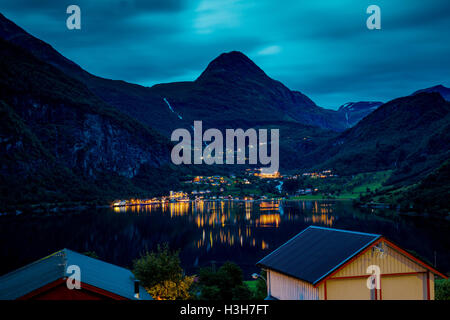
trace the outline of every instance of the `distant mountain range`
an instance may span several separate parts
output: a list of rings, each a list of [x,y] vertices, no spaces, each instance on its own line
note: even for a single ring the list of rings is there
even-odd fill
[[[320,167],[334,168],[340,172],[348,174],[393,169],[394,173],[389,183],[409,183],[418,181],[433,170],[441,165],[445,160],[450,158],[450,102],[446,101],[438,92],[422,92],[414,95],[395,99],[379,107],[367,116],[356,125],[331,139],[306,156],[303,162],[305,166],[313,166],[318,163]]]
[[[345,130],[352,123],[356,123],[365,113],[352,113],[350,122],[348,119],[348,113],[321,108],[305,95],[297,91],[291,91],[281,83],[270,78],[246,56],[239,52],[224,53],[212,61],[196,81],[161,84],[149,88],[126,82],[106,79],[92,75],[61,55],[48,44],[34,37],[0,14],[0,37],[22,47],[31,52],[38,58],[56,67],[68,75],[84,83],[89,90],[110,105],[167,135],[177,128],[190,126],[194,120],[201,119],[211,127],[223,128],[231,123],[235,126],[253,127],[270,119],[274,121],[288,121],[338,131]],[[171,105],[169,109],[167,102]]]
[[[384,103],[380,102],[366,101],[361,101],[359,102],[349,102],[339,107],[338,112],[343,113],[345,116],[347,127],[349,128],[353,126],[359,122],[363,118],[375,110]]]
[[[290,90],[280,82],[272,79],[243,53],[235,51],[222,54],[213,60],[195,81],[170,83],[146,87],[121,81],[105,79],[91,74],[63,56],[46,43],[32,36],[0,14],[0,145],[1,201],[9,204],[12,200],[32,203],[38,201],[74,201],[81,200],[100,201],[122,196],[159,193],[177,184],[182,172],[186,173],[194,168],[176,168],[170,164],[170,133],[177,128],[190,128],[194,120],[202,120],[204,128],[280,128],[280,163],[284,171],[317,168],[331,168],[343,174],[391,169],[396,171],[389,183],[398,184],[418,181],[437,168],[449,157],[449,101],[449,89],[441,85],[418,91],[410,96],[396,99],[386,103],[366,101],[346,103],[337,110],[321,108],[303,93]]]

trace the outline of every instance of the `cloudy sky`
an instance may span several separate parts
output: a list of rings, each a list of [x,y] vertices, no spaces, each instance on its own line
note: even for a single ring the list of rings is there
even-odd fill
[[[94,0],[55,1],[51,0],[0,0],[0,12],[33,35],[49,43],[64,55],[95,75],[113,79],[120,79],[149,86],[157,83],[195,79],[213,58],[221,53],[236,50],[242,51],[254,61],[271,77],[281,81],[290,88],[304,92],[319,105],[333,109],[348,101],[371,100],[387,101],[395,97],[407,95],[418,89],[440,84],[450,86],[450,1],[446,0],[368,0],[307,0]],[[72,3],[81,7],[82,30],[67,30],[66,25],[66,9]],[[374,3],[381,8],[381,30],[368,30],[366,26],[366,8]]]

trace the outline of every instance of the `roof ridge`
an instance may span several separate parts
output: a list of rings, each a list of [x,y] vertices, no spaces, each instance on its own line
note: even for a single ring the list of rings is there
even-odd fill
[[[326,230],[342,232],[357,234],[361,235],[374,236],[381,236],[381,234],[377,234],[361,232],[349,230],[333,228],[324,227],[318,226],[314,226],[312,225],[307,228],[310,228],[321,229]]]
[[[48,255],[44,257],[29,263],[23,266],[4,274],[0,276],[0,279],[5,278],[3,277],[9,276],[13,274],[23,270],[41,262],[67,249],[62,249]]]
[[[91,257],[87,255],[68,249],[62,249],[69,252],[83,257],[84,258],[88,258],[97,261],[101,263],[107,264],[116,268],[122,269],[125,271],[131,272],[133,276],[135,276],[134,275],[130,269],[124,267],[108,262],[101,259]]]

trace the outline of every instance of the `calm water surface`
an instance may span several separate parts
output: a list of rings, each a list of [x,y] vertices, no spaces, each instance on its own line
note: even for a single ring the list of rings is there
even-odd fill
[[[309,225],[315,225],[382,234],[406,249],[412,250],[446,273],[450,270],[450,223],[446,221],[436,221],[419,217],[399,217],[392,211],[354,208],[350,201],[276,201],[256,202],[214,201],[204,202],[169,203],[158,205],[116,208],[93,209],[72,213],[63,213],[43,215],[0,216],[0,275],[63,248],[68,248],[79,252],[94,251],[103,260],[129,268],[142,251],[154,249],[158,243],[168,242],[173,249],[180,249],[181,264],[188,274],[195,273],[200,266],[220,265],[226,261],[234,261],[242,267],[246,278],[253,272],[259,271],[254,264],[260,259]]]

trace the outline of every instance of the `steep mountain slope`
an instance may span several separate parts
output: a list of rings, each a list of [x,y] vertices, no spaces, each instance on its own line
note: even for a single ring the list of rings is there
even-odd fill
[[[167,142],[146,126],[154,128],[168,137],[175,128],[190,128],[194,120],[203,120],[204,127],[229,128],[279,128],[281,132],[280,163],[283,169],[320,167],[333,168],[343,173],[396,169],[390,182],[399,183],[424,176],[448,157],[449,144],[448,139],[449,126],[448,103],[437,93],[421,93],[391,101],[381,106],[379,102],[361,102],[345,104],[337,111],[320,108],[304,94],[290,90],[281,83],[272,79],[246,56],[236,51],[225,53],[214,59],[195,81],[161,84],[149,88],[125,82],[100,78],[90,74],[60,54],[49,45],[30,35],[0,14],[0,38],[8,40],[32,53],[33,57],[15,47],[19,57],[5,53],[1,112],[8,121],[15,121],[23,128],[24,142],[32,143],[33,150],[50,155],[52,159],[81,179],[97,178],[97,172],[113,172],[120,176],[146,182],[138,177],[142,166],[156,168],[168,161]],[[423,90],[445,94],[447,87],[437,86]],[[56,106],[63,108],[61,112],[49,112],[47,105]],[[120,153],[127,148],[136,148],[131,156]],[[163,153],[154,153],[154,147],[160,145]],[[13,69],[22,65],[29,65],[28,70]],[[119,132],[109,129],[115,126],[127,131]],[[96,152],[85,152],[92,144]],[[79,135],[86,126],[88,132]],[[353,128],[339,132],[357,123]],[[27,61],[13,60],[20,57]],[[121,140],[116,144],[107,142]],[[6,49],[12,50],[3,42]],[[81,112],[83,120],[79,120]]]
[[[281,83],[270,78],[255,64],[241,52],[234,51],[222,54],[211,62],[200,76],[193,82],[172,83],[156,85],[151,88],[152,92],[162,97],[166,97],[180,114],[191,120],[200,119],[214,127],[224,128],[230,125],[248,127],[262,122],[275,121],[285,121],[296,122],[300,124],[316,126],[337,131],[343,128],[343,117],[335,111],[323,109],[319,107],[305,95],[299,92],[290,90]]]
[[[435,92],[440,93],[443,98],[448,101],[450,101],[450,88],[448,88],[442,85],[437,85],[432,87],[419,90],[413,93],[413,95],[419,93],[426,92],[430,93],[431,92]]]
[[[39,59],[54,66],[68,75],[82,82],[93,93],[110,105],[116,107],[123,112],[133,117],[167,135],[173,130],[171,128],[178,119],[176,115],[172,113],[158,96],[155,96],[145,87],[118,80],[111,80],[97,77],[89,73],[73,62],[63,56],[51,46],[43,41],[34,37],[5,17],[0,12],[0,37],[25,49],[33,54]]]
[[[450,214],[450,199],[448,195],[450,194],[450,161],[446,161],[444,164],[427,176],[418,184],[413,186],[401,194],[400,199],[396,200],[406,208],[411,208],[411,204],[418,212],[427,212],[433,214],[445,213]]]
[[[346,123],[348,128],[352,127],[358,123],[362,119],[383,104],[382,102],[366,101],[362,101],[358,102],[349,102],[339,107],[338,112],[343,113],[346,120]]]
[[[75,200],[80,199],[96,199],[100,197],[110,197],[121,192],[143,191],[131,184],[131,179],[139,175],[141,169],[156,168],[169,164],[170,144],[166,138],[129,117],[108,106],[89,91],[83,84],[67,76],[56,68],[37,59],[25,50],[6,41],[0,39],[0,113],[2,125],[0,129],[0,152],[1,200],[5,202],[14,201],[57,201],[67,199]]]
[[[261,121],[292,121],[300,124],[317,126],[322,128],[340,131],[347,127],[344,114],[318,107],[307,97],[299,92],[291,91],[279,82],[271,79],[249,59],[241,53],[235,52],[223,54],[211,62],[205,71],[196,81],[158,85],[149,88],[121,81],[108,80],[90,74],[71,61],[62,56],[49,45],[27,33],[0,14],[0,37],[27,49],[40,59],[54,66],[85,84],[92,92],[109,104],[163,133],[168,136],[175,128],[189,128],[193,120],[200,120],[220,128],[231,123],[235,126],[254,126]]]
[[[450,103],[444,100],[439,93],[420,93],[415,95],[396,99],[381,106],[362,120],[354,127],[347,130],[310,154],[303,160],[303,165],[307,166],[319,163],[321,167],[333,168],[342,173],[351,173],[395,169],[389,183],[410,183],[423,177],[439,166],[442,162],[450,157]]]

